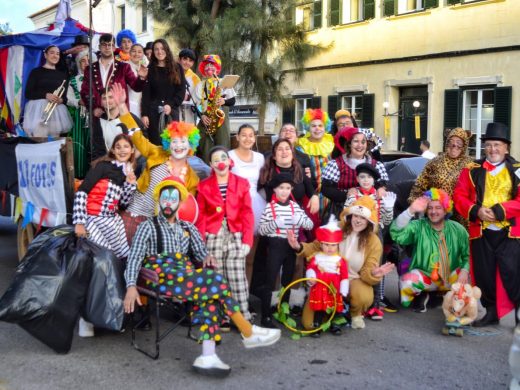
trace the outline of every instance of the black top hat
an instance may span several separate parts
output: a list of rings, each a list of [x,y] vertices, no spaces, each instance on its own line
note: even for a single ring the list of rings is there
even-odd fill
[[[294,181],[293,175],[288,173],[283,172],[281,173],[277,173],[271,180],[269,184],[272,188],[277,188],[280,184],[285,183],[289,183],[293,188],[295,184]]]
[[[373,177],[376,182],[380,177],[379,173],[375,167],[368,163],[362,163],[356,166],[356,175],[358,175],[363,172],[367,173]]]
[[[511,144],[511,140],[509,138],[509,130],[507,126],[501,123],[490,123],[487,125],[486,132],[481,138],[482,141],[491,140],[497,140],[502,141],[508,144]]]
[[[89,39],[87,35],[83,35],[83,34],[81,35],[76,35],[74,41],[74,42],[71,47],[74,47],[80,45],[89,45]]]
[[[153,42],[149,41],[151,42],[147,42],[145,46],[144,50],[153,50]]]

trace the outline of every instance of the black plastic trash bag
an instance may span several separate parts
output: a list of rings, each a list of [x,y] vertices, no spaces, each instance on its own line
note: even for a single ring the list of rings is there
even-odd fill
[[[124,263],[116,257],[113,252],[89,241],[85,241],[84,245],[90,248],[93,258],[92,275],[88,289],[87,297],[82,315],[85,320],[92,323],[96,327],[117,331],[121,330],[124,316],[124,309],[123,302],[126,289],[124,278]]]
[[[80,311],[84,304],[92,272],[92,258],[90,248],[85,245],[86,240],[76,238],[71,227],[62,226],[46,231],[33,241],[26,255],[17,270],[13,281],[0,300],[0,320],[17,323],[33,336],[60,354],[70,351],[74,330]]]

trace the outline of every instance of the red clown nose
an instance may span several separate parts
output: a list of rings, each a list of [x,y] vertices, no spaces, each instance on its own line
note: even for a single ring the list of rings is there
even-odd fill
[[[217,169],[221,171],[225,169],[226,169],[227,165],[225,162],[220,162],[219,164],[218,162]]]

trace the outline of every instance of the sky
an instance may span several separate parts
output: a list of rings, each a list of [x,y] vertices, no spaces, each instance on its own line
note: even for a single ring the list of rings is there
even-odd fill
[[[30,19],[27,16],[51,5],[58,3],[58,0],[0,0],[0,23],[7,23],[8,21],[13,33],[22,33],[34,30],[34,25]]]

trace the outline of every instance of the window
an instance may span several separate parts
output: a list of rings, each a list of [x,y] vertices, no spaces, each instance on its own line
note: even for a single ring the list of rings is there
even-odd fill
[[[352,23],[373,18],[375,15],[375,0],[329,0],[329,25],[333,26],[335,25]]]
[[[363,20],[363,0],[343,0],[342,19],[343,24]]]
[[[121,31],[123,29],[125,29],[125,17],[126,19],[125,12],[125,5],[121,5],[122,6],[118,7],[119,9],[119,13],[120,27]]]
[[[351,95],[349,96],[341,96],[341,108],[349,111],[354,117],[359,128],[364,126],[362,124],[363,120],[363,95]]]
[[[473,135],[470,141],[469,150],[469,155],[476,158],[480,158],[483,152],[480,137],[485,131],[487,124],[493,122],[494,116],[495,88],[485,88],[483,89],[468,89],[463,91],[462,127],[467,130],[471,130]]]
[[[147,6],[148,2],[147,0],[143,0],[142,2],[141,11],[141,32],[145,32],[147,31],[148,23],[147,24],[148,20],[147,18],[148,14],[147,10],[148,4]]]
[[[303,26],[304,30],[308,31],[316,29],[322,26],[321,18],[322,20],[322,0],[315,0],[313,1],[308,1],[302,2],[296,7],[295,16],[295,23]]]
[[[423,10],[423,0],[398,0],[398,8],[397,10],[398,14],[403,14]]]
[[[312,97],[303,97],[299,98],[295,98],[295,115],[294,122],[291,123],[296,123],[299,130],[302,131],[301,125],[300,121],[303,116],[306,109],[311,108],[312,108]]]

